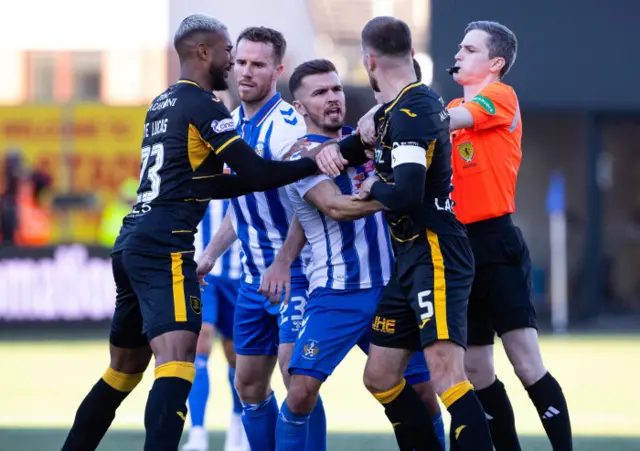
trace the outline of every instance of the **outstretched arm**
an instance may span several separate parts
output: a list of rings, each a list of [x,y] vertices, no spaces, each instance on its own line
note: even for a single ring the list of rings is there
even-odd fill
[[[384,209],[384,205],[376,200],[367,200],[363,201],[354,199],[354,197],[349,195],[344,195],[333,181],[328,178],[320,182],[306,192],[304,199],[328,216],[337,221],[346,221],[359,219]]]

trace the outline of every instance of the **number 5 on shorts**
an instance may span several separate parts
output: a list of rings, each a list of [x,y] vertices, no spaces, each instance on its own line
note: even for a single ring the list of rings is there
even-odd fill
[[[421,311],[420,316],[420,320],[421,322],[419,326],[420,329],[423,329],[426,324],[430,321],[434,314],[434,307],[433,302],[427,299],[431,295],[432,291],[430,290],[425,290],[417,293],[418,300],[418,304]]]

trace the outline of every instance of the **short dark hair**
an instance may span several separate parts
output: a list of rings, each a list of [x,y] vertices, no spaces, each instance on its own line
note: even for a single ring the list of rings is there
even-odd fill
[[[487,45],[489,52],[489,58],[503,57],[505,61],[505,64],[500,73],[500,79],[510,70],[514,63],[517,55],[517,39],[514,33],[507,27],[497,22],[491,21],[475,21],[468,24],[465,30],[465,35],[472,30],[480,30],[489,34]]]
[[[422,77],[421,67],[420,66],[418,62],[414,57],[413,60],[413,67],[416,74],[417,80],[417,81],[421,81]]]
[[[222,33],[227,32],[227,27],[220,21],[212,17],[201,14],[194,14],[187,17],[180,23],[179,27],[174,36],[174,46],[181,60],[183,59],[190,46],[188,42],[190,39],[199,33]]]
[[[289,79],[289,90],[292,96],[295,98],[295,94],[301,86],[303,79],[308,76],[320,74],[324,74],[334,72],[338,73],[335,65],[330,61],[326,59],[314,59],[303,63],[296,67]]]
[[[281,32],[264,26],[258,27],[249,27],[242,31],[238,37],[236,45],[243,39],[248,41],[269,44],[273,46],[276,63],[281,65],[286,51],[286,40]]]
[[[361,37],[364,46],[370,48],[384,56],[404,56],[410,53],[412,48],[412,42],[411,31],[407,23],[397,18],[386,16],[382,16],[371,19],[362,30]]]

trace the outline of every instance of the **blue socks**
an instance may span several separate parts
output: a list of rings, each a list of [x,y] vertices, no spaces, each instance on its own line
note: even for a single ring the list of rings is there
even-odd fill
[[[307,436],[308,437],[306,451],[327,451],[327,446],[326,441],[327,431],[326,416],[321,396],[318,396],[316,405],[311,413],[308,421]]]
[[[207,366],[208,356],[200,354],[197,354],[194,363],[196,371],[195,378],[188,399],[189,408],[191,416],[191,420],[192,426],[201,427],[204,425],[204,420],[207,402],[208,400],[210,387],[209,386],[209,378]]]
[[[275,397],[275,393],[272,392],[266,400],[258,404],[243,404],[243,411],[242,420],[247,437],[252,451],[274,451],[276,448],[276,424],[278,421],[278,405]]]
[[[288,407],[285,400],[282,406],[278,419],[276,428],[277,444],[276,451],[301,451],[307,449],[307,442],[309,419],[310,415],[298,415],[291,412]]]

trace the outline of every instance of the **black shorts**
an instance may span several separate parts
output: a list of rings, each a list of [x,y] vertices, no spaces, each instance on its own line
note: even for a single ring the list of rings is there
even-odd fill
[[[500,336],[512,330],[524,328],[537,328],[536,314],[532,296],[532,271],[529,251],[520,229],[513,224],[510,215],[500,217],[468,225],[469,237],[475,260],[475,277],[469,301],[468,316],[468,344],[477,346],[494,344],[495,332]]]
[[[375,314],[371,342],[377,346],[406,349],[411,351],[420,350],[438,340],[449,340],[466,348],[467,326],[467,303],[473,279],[473,256],[467,237],[438,235],[428,230],[425,235],[415,239],[412,243],[403,245],[401,251],[397,251],[395,271],[389,283],[385,288]]]
[[[164,257],[147,255],[128,250],[112,254],[112,266],[116,287],[116,306],[111,325],[110,342],[117,347],[134,348],[144,345],[161,334],[175,330],[189,330],[199,334],[202,321],[200,289],[196,276],[196,264],[191,253],[173,253]]]

